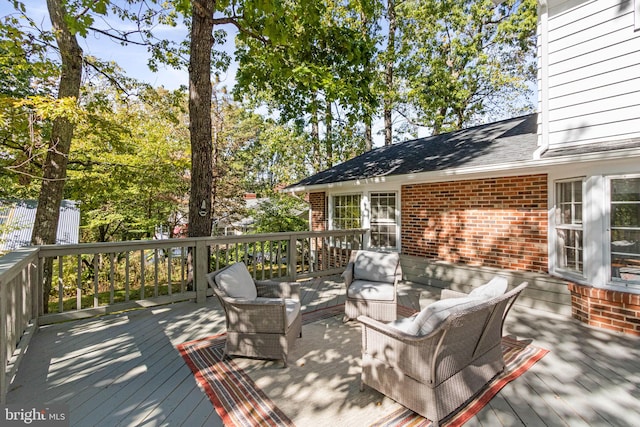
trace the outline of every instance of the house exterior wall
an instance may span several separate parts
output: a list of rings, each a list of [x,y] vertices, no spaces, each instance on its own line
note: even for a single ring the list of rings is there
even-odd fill
[[[640,295],[617,291],[594,288],[571,283],[569,287],[572,300],[572,317],[592,326],[636,336],[640,336]]]
[[[552,0],[541,3],[539,18],[539,86],[541,121],[541,140],[546,141],[550,149],[630,139],[640,137],[640,32],[636,29],[639,24],[634,21],[634,7],[640,7],[637,0]]]
[[[310,223],[311,231],[322,231],[327,230],[326,192],[314,192],[309,194],[310,214]]]
[[[452,262],[503,268],[520,271],[546,272],[548,267],[547,241],[548,219],[547,196],[547,175],[534,175],[406,185],[402,186],[402,253]]]

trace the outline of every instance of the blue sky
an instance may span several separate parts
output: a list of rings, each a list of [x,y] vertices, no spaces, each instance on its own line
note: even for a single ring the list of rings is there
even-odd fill
[[[152,72],[147,65],[150,56],[146,47],[129,44],[125,46],[107,36],[90,31],[86,37],[77,36],[78,41],[85,54],[94,56],[104,61],[114,61],[124,70],[127,76],[150,84],[156,87],[161,86],[171,90],[176,89],[183,85],[188,87],[188,73],[186,68],[180,70],[165,66],[161,66],[158,72]],[[45,0],[22,0],[27,9],[27,13],[41,28],[50,29],[51,25]],[[188,38],[188,30],[181,22],[177,27],[159,26],[154,29],[154,33],[157,38],[181,41]],[[228,70],[219,76],[221,81],[220,87],[225,86],[230,90],[234,86],[237,64],[232,62]],[[383,145],[384,141],[382,120],[378,119],[374,124],[373,134],[374,146]],[[235,28],[228,26],[222,28],[229,32],[225,45],[221,47],[233,57]],[[17,13],[8,0],[0,1],[0,17]],[[103,18],[97,15],[94,25],[99,28],[106,28],[110,17]],[[124,29],[121,21],[117,20],[111,22],[115,28]],[[136,29],[132,24],[128,24],[131,30]]]
[[[188,86],[188,73],[186,69],[179,70],[169,67],[160,66],[159,72],[155,73],[150,70],[147,63],[150,56],[146,47],[131,44],[123,46],[118,42],[106,36],[90,31],[85,38],[77,36],[78,41],[85,54],[94,56],[102,60],[116,62],[126,73],[130,77],[149,83],[154,86],[163,86],[168,89],[176,89],[182,85]],[[27,14],[42,28],[49,29],[51,26],[45,0],[22,0],[27,9]],[[180,41],[188,38],[188,29],[180,23],[177,27],[159,26],[153,31],[157,38]],[[232,64],[228,72],[220,76],[223,85],[230,88],[234,85],[235,64]],[[0,17],[16,13],[9,1],[5,0],[0,2]],[[231,35],[223,48],[229,52],[233,53],[233,36]],[[97,16],[95,26],[99,28],[106,28],[104,18]],[[113,26],[125,29],[121,21],[114,21]],[[132,24],[128,24],[131,30],[135,29]],[[105,18],[109,23],[109,16]]]

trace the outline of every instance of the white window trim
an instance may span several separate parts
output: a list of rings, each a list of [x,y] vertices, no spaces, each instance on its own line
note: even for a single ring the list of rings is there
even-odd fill
[[[382,189],[374,191],[369,191],[362,197],[366,199],[366,205],[367,207],[365,217],[366,215],[366,228],[371,228],[371,194],[390,193],[395,195],[396,206],[395,207],[396,243],[396,247],[387,247],[381,248],[381,250],[396,251],[401,252],[401,208],[400,191],[394,190],[387,190]]]
[[[364,203],[363,196],[361,192],[348,192],[344,193],[337,193],[329,194],[329,201],[328,206],[329,210],[328,215],[328,230],[334,230],[334,209],[335,205],[334,201],[335,197],[350,196],[360,196],[361,221],[362,228],[365,228],[363,218],[362,218],[364,210]]]
[[[582,282],[586,280],[588,276],[587,267],[587,260],[586,245],[583,243],[587,241],[586,232],[587,234],[588,222],[586,208],[588,204],[586,202],[586,177],[571,177],[550,181],[549,198],[550,198],[549,221],[549,245],[548,243],[550,271],[555,274],[568,279]],[[583,239],[582,250],[583,260],[582,258],[583,269],[582,273],[569,269],[563,268],[558,265],[557,254],[558,245],[556,216],[557,196],[557,184],[576,181],[582,181],[582,231]]]
[[[603,265],[606,271],[606,281],[607,287],[620,290],[640,290],[640,284],[625,281],[621,279],[613,278],[611,272],[612,268],[611,263],[611,214],[611,184],[612,180],[640,178],[640,174],[625,174],[621,175],[609,175],[605,176],[605,192],[604,221],[605,229],[603,235],[603,243],[605,250],[603,250]]]
[[[382,186],[374,190],[362,191],[356,191],[334,192],[327,194],[328,200],[328,229],[333,230],[334,197],[341,196],[361,195],[361,228],[370,229],[371,213],[370,197],[371,193],[394,193],[396,196],[396,236],[397,248],[385,248],[384,250],[401,252],[401,237],[402,233],[401,212],[401,193],[400,189],[396,187],[390,188],[386,186]],[[365,236],[364,247],[368,248],[370,244],[369,237],[369,232]]]
[[[599,288],[636,293],[640,291],[640,286],[620,280],[612,280],[611,273],[611,252],[610,231],[611,209],[611,179],[639,178],[640,174],[608,174],[604,173],[591,175],[584,177],[575,176],[571,177],[549,177],[548,198],[549,207],[548,216],[548,249],[549,273],[564,279]],[[557,246],[557,238],[555,214],[556,202],[556,184],[573,180],[583,179],[583,270],[582,275],[558,267],[556,250]]]

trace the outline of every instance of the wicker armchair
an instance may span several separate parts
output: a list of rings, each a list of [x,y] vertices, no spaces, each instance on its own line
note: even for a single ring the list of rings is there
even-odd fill
[[[514,301],[526,286],[526,282],[500,296],[473,295],[443,290],[441,299],[411,318],[398,320],[387,324],[362,316],[358,318],[362,325],[362,359],[361,390],[367,384],[411,410],[431,420],[436,427],[441,420],[454,412],[464,403],[482,390],[489,381],[505,368],[501,344],[503,322]]]
[[[301,336],[300,284],[270,281],[254,281],[244,263],[237,263],[206,275],[208,281],[225,312],[227,332],[224,355],[229,356],[233,355],[266,359],[282,359],[286,368],[288,352],[297,338]]]
[[[397,319],[397,285],[402,275],[398,253],[386,253],[362,250],[352,251],[350,261],[342,275],[346,288],[345,314],[344,321],[355,319],[360,315],[364,315],[380,321],[389,321]]]

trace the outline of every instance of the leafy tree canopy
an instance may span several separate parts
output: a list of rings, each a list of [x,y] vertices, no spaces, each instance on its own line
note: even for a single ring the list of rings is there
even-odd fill
[[[534,80],[534,68],[533,55],[535,51],[536,0],[508,0],[496,8],[490,0],[408,0],[399,5],[400,46],[398,60],[398,71],[406,88],[402,96],[404,103],[401,112],[416,124],[430,128],[435,134],[453,130],[498,116],[509,116],[523,112],[523,99],[529,89],[528,83]],[[532,108],[525,103],[524,108]],[[518,105],[515,110],[510,105]]]

